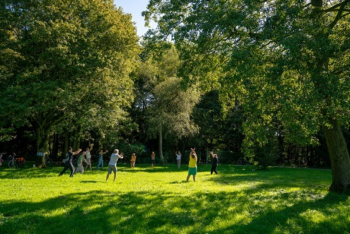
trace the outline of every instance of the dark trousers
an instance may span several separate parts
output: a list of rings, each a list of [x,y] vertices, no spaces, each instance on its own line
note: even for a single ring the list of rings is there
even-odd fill
[[[71,162],[67,162],[63,165],[65,165],[63,170],[62,171],[59,175],[65,174],[63,173],[69,168],[71,172],[70,177],[73,177],[74,171],[74,167]]]
[[[211,170],[211,175],[214,171],[217,175],[217,169],[216,171],[217,165],[212,165]]]

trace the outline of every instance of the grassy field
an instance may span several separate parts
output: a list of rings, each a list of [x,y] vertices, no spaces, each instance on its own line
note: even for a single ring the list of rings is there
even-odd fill
[[[119,163],[117,180],[113,183],[113,174],[106,183],[106,168],[102,171],[88,171],[84,174],[78,174],[70,179],[68,171],[61,178],[57,176],[62,167],[53,167],[45,169],[25,168],[15,170],[4,167],[0,168],[0,233],[149,233],[350,233],[350,200],[347,196],[330,193],[327,190],[331,180],[331,170],[272,168],[266,171],[255,170],[249,166],[218,165],[218,175],[210,175],[210,165],[202,165],[198,167],[197,181],[184,182],[187,175],[187,166],[183,165],[180,170],[174,165],[152,168],[148,165],[136,165],[135,170]]]

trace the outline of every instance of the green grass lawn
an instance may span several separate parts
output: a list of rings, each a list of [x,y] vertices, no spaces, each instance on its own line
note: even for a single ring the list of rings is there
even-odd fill
[[[327,190],[331,182],[331,170],[274,168],[266,171],[255,170],[249,166],[218,165],[218,175],[210,175],[210,165],[202,165],[198,167],[197,181],[184,182],[187,175],[187,166],[183,165],[180,171],[175,165],[159,166],[152,169],[149,165],[136,165],[136,169],[131,169],[119,163],[117,180],[113,183],[113,173],[107,183],[105,180],[107,167],[102,171],[95,170],[69,177],[69,170],[61,177],[57,176],[63,167],[53,167],[45,169],[25,168],[16,170],[0,167],[0,233],[156,233],[350,233],[350,201],[347,196],[330,193]]]

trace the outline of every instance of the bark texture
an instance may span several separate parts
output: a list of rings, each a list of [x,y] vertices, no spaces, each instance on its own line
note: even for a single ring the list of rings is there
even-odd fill
[[[329,190],[334,192],[341,193],[346,192],[350,187],[350,162],[349,155],[345,139],[341,130],[340,124],[336,121],[331,121],[332,127],[328,127],[324,126],[322,129],[325,136],[329,154],[331,163],[332,171],[332,183]]]

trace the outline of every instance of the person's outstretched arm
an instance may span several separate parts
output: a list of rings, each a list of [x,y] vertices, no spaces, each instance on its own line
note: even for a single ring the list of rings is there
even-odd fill
[[[78,154],[83,150],[79,148],[79,149],[71,154],[76,155]]]

